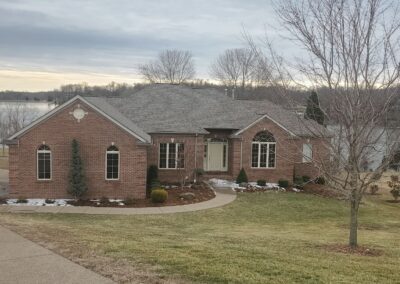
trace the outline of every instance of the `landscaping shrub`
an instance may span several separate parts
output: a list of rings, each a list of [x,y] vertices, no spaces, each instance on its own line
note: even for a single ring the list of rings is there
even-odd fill
[[[301,177],[303,178],[302,179],[304,183],[308,183],[311,179],[310,176],[305,175]]]
[[[315,181],[316,184],[325,185],[326,181],[324,177],[322,176],[320,176],[316,178]]]
[[[155,181],[158,181],[158,169],[157,165],[150,165],[148,169],[147,176],[147,183],[146,197],[149,198],[151,193],[152,185]]]
[[[17,203],[28,203],[28,200],[27,199],[23,197],[19,197],[16,202]]]
[[[370,193],[371,195],[375,195],[379,190],[379,186],[376,184],[372,184],[370,187]]]
[[[391,181],[388,182],[389,187],[391,188],[390,192],[395,200],[396,202],[400,196],[400,187],[399,176],[395,175],[392,175],[391,177]]]
[[[398,199],[400,196],[400,190],[399,188],[395,188],[390,191],[390,192],[392,195],[395,201],[398,201]]]
[[[260,179],[262,180],[257,180],[257,185],[261,186],[265,186],[266,184],[266,180],[264,180]]]
[[[305,178],[301,177],[298,176],[294,178],[294,186],[297,188],[302,189],[304,186],[304,179]],[[281,187],[283,187],[282,185]]]
[[[157,179],[155,180],[153,180],[150,185],[150,192],[152,189],[159,188],[161,187],[161,184],[159,180]]]
[[[51,199],[45,199],[45,203],[48,204],[54,204],[55,202],[55,200]]]
[[[130,206],[131,206],[135,204],[135,199],[131,197],[126,197],[128,198],[125,198],[123,202],[125,204],[123,205]]]
[[[88,189],[86,185],[84,171],[83,162],[80,155],[79,143],[74,138],[71,145],[72,151],[70,168],[69,175],[69,182],[68,193],[72,195],[76,199],[82,198],[82,196],[86,193]]]
[[[243,167],[240,171],[238,177],[237,175],[236,183],[240,184],[242,183],[246,183],[248,182],[248,178],[246,173]]]
[[[153,189],[151,192],[151,198],[152,202],[157,203],[163,203],[167,200],[168,196],[168,192],[164,189],[159,188],[157,189]]]
[[[105,205],[110,203],[110,200],[106,197],[101,197],[99,201],[100,204]]]
[[[1,197],[0,198],[0,204],[7,204],[7,198]]]
[[[289,186],[289,181],[284,179],[280,179],[278,182],[279,187],[286,188],[290,187]]]
[[[201,182],[202,177],[205,173],[204,169],[200,168],[196,168],[195,170],[194,168],[194,175],[196,180],[196,184],[197,183]]]

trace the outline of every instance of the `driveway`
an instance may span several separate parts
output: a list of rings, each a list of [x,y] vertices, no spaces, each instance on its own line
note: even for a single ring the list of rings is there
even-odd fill
[[[1,245],[0,256],[0,283],[39,283],[48,284],[61,283],[65,284],[88,283],[110,284],[114,282],[98,274],[68,260],[28,240],[5,228],[0,226],[0,241]]]
[[[9,171],[7,170],[0,169],[0,197],[7,194],[8,183],[8,179]]]

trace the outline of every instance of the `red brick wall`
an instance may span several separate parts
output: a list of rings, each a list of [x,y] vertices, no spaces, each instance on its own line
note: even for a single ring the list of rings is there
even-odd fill
[[[326,166],[329,159],[329,149],[327,146],[325,139],[317,138],[312,138],[310,139],[302,139],[297,142],[296,149],[298,149],[298,157],[296,158],[295,169],[295,176],[308,176],[313,179],[321,175],[321,172],[318,165],[320,165],[322,160]],[[312,162],[304,163],[302,161],[302,151],[303,143],[312,144],[312,148],[313,152]]]
[[[204,144],[204,135],[197,135],[199,136],[188,134],[152,134],[152,144],[148,150],[148,165],[155,165],[159,166],[158,162],[159,160],[159,143],[184,143],[185,169],[159,169],[158,173],[160,182],[176,183],[180,181],[181,176],[188,177],[189,182],[193,180],[193,175],[194,169],[199,168],[203,168]],[[195,159],[195,157],[196,147],[197,149],[197,155]],[[170,141],[174,138],[174,142]]]
[[[280,179],[286,179],[292,182],[294,169],[295,150],[293,138],[283,129],[270,120],[265,118],[242,133],[242,166],[245,170],[250,181],[255,181],[259,179],[264,179],[268,182],[276,182]],[[276,167],[271,169],[265,168],[251,168],[251,160],[252,140],[257,133],[264,130],[272,133],[276,141]],[[236,178],[240,169],[237,165],[233,174]],[[240,143],[237,143],[237,151],[239,151]],[[236,162],[236,164],[240,161]]]
[[[291,136],[288,132],[270,120],[265,118],[242,133],[242,141],[236,139],[233,143],[232,154],[234,158],[232,162],[233,171],[232,172],[233,178],[236,178],[240,170],[240,147],[242,147],[242,166],[245,170],[250,181],[255,181],[259,179],[264,179],[270,182],[276,182],[280,179],[285,179],[291,182],[295,176],[309,175],[312,179],[320,174],[318,169],[311,163],[302,163],[302,151],[303,143],[311,143],[313,146],[313,159],[316,161],[327,158],[327,153],[323,139],[319,138],[314,138],[310,139]],[[272,169],[260,169],[251,167],[251,144],[254,137],[257,133],[265,130],[270,132],[274,135],[276,142],[276,167]]]
[[[71,157],[71,143],[74,138],[79,142],[88,187],[87,198],[96,198],[104,196],[111,198],[122,198],[126,197],[145,198],[147,159],[147,146],[140,145],[135,138],[81,102],[81,106],[89,114],[79,122],[69,113],[76,107],[76,103],[59,112],[49,119],[36,126],[20,138],[17,145],[10,145],[10,195],[17,197],[21,196],[29,198],[66,198],[71,197],[67,194],[68,180],[68,175]],[[44,142],[49,146],[52,152],[52,181],[38,181],[36,177],[36,149]],[[113,141],[120,150],[120,179],[116,181],[105,181],[105,156],[106,150]]]

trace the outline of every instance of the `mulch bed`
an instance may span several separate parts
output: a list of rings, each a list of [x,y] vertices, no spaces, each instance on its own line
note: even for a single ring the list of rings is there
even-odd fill
[[[378,249],[376,249],[368,248],[364,246],[359,246],[353,250],[350,246],[341,244],[334,244],[330,245],[322,246],[328,251],[354,255],[365,256],[379,256],[383,255],[383,251]]]
[[[100,203],[99,201],[87,200],[68,201],[68,204],[75,206],[82,206],[105,207],[132,208],[155,207],[170,206],[183,205],[197,203],[209,200],[215,197],[214,191],[205,185],[195,185],[197,186],[189,187],[187,186],[182,189],[179,187],[170,188],[166,189],[168,193],[168,200],[164,203],[154,203],[149,199],[133,199],[129,200],[129,204],[125,205],[120,205],[119,202],[113,202],[109,201]],[[179,196],[184,193],[190,193],[194,194],[194,199],[184,199]]]
[[[304,186],[301,192],[303,193],[316,195],[319,196],[329,198],[343,199],[345,197],[341,193],[330,188],[329,186],[318,184],[309,183]]]

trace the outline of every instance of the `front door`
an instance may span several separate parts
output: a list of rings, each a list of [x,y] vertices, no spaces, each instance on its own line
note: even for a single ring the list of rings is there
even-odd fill
[[[208,171],[227,171],[227,143],[221,142],[209,142],[207,148],[207,167],[206,167]]]

